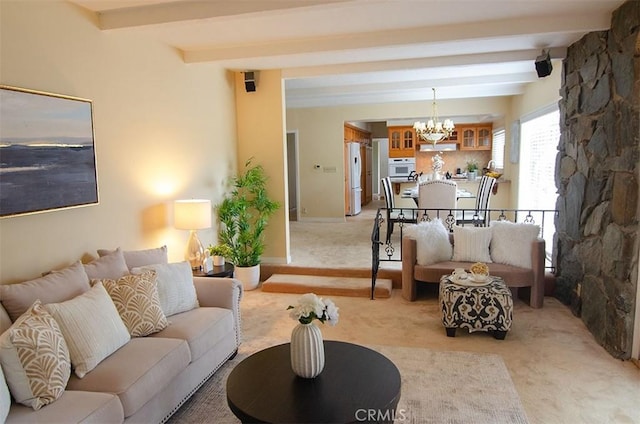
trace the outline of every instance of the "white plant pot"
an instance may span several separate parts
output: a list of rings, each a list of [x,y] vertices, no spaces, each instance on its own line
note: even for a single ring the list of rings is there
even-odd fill
[[[292,331],[290,348],[291,354],[291,364],[293,372],[297,375],[304,378],[314,378],[322,372],[325,362],[323,338],[320,330],[314,323],[306,324],[299,323]]]
[[[260,264],[250,267],[235,266],[234,271],[234,278],[235,278],[241,281],[244,290],[253,290],[257,288],[259,284],[260,280]]]
[[[213,265],[216,266],[224,266],[225,264],[225,260],[224,256],[220,256],[214,255],[213,258]]]

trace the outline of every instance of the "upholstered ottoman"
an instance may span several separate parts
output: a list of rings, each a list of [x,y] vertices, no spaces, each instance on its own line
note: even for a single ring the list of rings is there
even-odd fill
[[[455,280],[449,275],[443,275],[440,281],[439,298],[443,314],[442,321],[448,337],[455,337],[456,329],[461,328],[468,328],[470,332],[481,331],[492,332],[494,337],[500,340],[504,339],[512,324],[513,306],[513,300],[510,290],[501,278],[492,276],[486,283],[481,284],[470,281],[462,283]]]

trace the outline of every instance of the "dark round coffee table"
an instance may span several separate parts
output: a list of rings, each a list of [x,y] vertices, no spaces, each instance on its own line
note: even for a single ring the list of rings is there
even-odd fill
[[[290,362],[290,347],[289,343],[267,348],[246,358],[233,369],[227,380],[227,398],[230,409],[243,422],[294,423],[393,422],[401,391],[401,376],[396,366],[382,354],[362,346],[338,341],[325,341],[325,365],[321,374],[313,379],[300,378],[293,373]]]

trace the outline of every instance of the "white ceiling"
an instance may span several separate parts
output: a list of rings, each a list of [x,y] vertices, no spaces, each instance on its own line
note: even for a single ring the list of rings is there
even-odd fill
[[[216,63],[233,70],[282,69],[285,82],[287,107],[300,107],[432,99],[431,87],[436,87],[438,99],[514,95],[521,94],[526,84],[538,79],[533,62],[543,49],[549,49],[553,59],[563,59],[567,47],[588,32],[609,28],[612,11],[622,4],[622,0],[190,0],[70,0],[76,4],[96,13],[98,24],[103,31],[120,31],[152,37],[178,50],[188,64]],[[554,60],[554,67],[562,63]]]

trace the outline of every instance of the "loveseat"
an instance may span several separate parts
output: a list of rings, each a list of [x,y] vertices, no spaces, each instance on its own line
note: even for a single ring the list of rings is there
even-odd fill
[[[237,351],[240,343],[240,303],[243,287],[237,279],[193,277],[188,262],[168,264],[165,247],[143,251],[99,251],[103,256],[84,266],[80,261],[66,268],[27,282],[0,286],[0,363],[2,367],[0,386],[0,422],[8,409],[7,423],[46,422],[75,423],[164,422]],[[39,341],[25,347],[32,352],[22,356],[20,348],[32,333],[40,333]],[[8,407],[8,388],[11,392],[10,409]]]
[[[487,264],[491,275],[500,276],[511,289],[526,288],[530,291],[529,302],[531,307],[540,309],[543,305],[545,266],[545,240],[539,237],[539,229],[538,225],[500,221],[491,222],[489,227],[454,227],[452,232],[448,231],[439,218],[413,226],[407,226],[402,238],[402,297],[413,302],[417,295],[417,281],[432,283],[438,283],[443,275],[452,273],[453,269],[460,268],[468,270],[474,262],[483,262]]]

